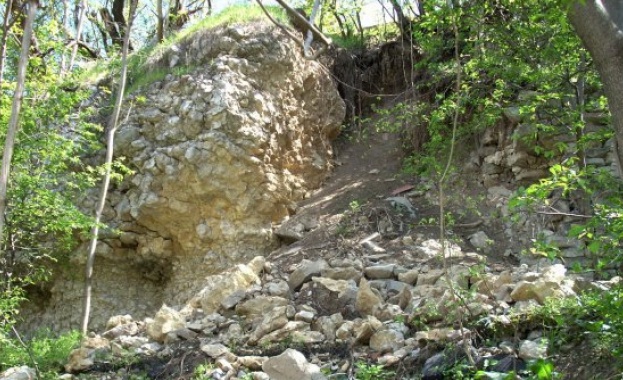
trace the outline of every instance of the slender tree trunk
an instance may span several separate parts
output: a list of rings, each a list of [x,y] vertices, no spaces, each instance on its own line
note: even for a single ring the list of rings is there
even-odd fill
[[[113,113],[109,121],[107,136],[107,146],[105,168],[105,172],[95,217],[95,223],[92,229],[92,236],[87,257],[85,276],[85,281],[81,330],[82,334],[86,336],[90,317],[92,285],[93,273],[95,257],[95,252],[97,244],[99,231],[99,224],[101,220],[104,208],[110,182],[111,170],[114,148],[114,136],[118,126],[120,113],[123,100],[127,76],[127,58],[130,46],[130,33],[136,10],[138,0],[130,0],[130,7],[129,18],[124,36],[122,52],[122,63],[120,83],[117,92]]]
[[[13,99],[11,113],[8,125],[0,173],[0,253],[4,256],[4,235],[6,204],[7,187],[14,147],[15,139],[19,126],[19,118],[25,84],[25,79],[29,56],[30,44],[32,36],[34,19],[38,8],[38,0],[29,0],[27,4],[28,8],[26,21],[24,27],[22,39],[22,47],[18,64],[17,81]]]
[[[319,0],[315,0],[311,14],[309,18],[309,22],[310,24],[314,24],[316,17],[321,5],[321,1]],[[304,44],[304,51],[307,52],[311,46],[311,44],[313,41],[313,33],[310,31],[308,31],[306,37]]]
[[[76,29],[76,34],[73,43],[71,55],[68,67],[68,72],[71,72],[77,53],[79,45],[79,42],[81,38],[83,25],[84,23],[84,19],[86,18],[87,0],[82,0],[79,7],[79,12],[78,21]]]
[[[10,17],[12,10],[13,0],[8,0],[6,6],[4,18],[3,23],[3,32],[2,37],[0,41],[0,86],[3,82],[5,64],[6,58],[6,51],[9,29],[10,31]]]
[[[157,0],[157,42],[159,43],[163,41],[164,39],[164,23],[163,4],[163,0]]]
[[[569,18],[576,31],[593,58],[602,80],[612,116],[612,122],[615,133],[615,150],[618,166],[618,176],[623,179],[623,127],[623,0],[576,0],[569,12]]]

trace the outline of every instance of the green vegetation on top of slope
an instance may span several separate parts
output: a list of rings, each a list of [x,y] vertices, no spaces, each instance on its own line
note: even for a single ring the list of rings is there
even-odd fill
[[[146,62],[156,60],[177,43],[202,30],[207,30],[221,27],[246,24],[262,20],[269,22],[260,7],[256,5],[233,5],[215,15],[209,16],[192,24],[167,38],[162,42],[158,44],[147,45],[131,54],[128,61],[129,73],[128,79],[131,84],[139,83],[143,85],[156,81],[165,77],[168,71],[164,70],[149,73],[142,69]],[[106,61],[98,61],[91,67],[78,74],[76,81],[82,84],[92,84],[97,83],[108,77],[115,77],[115,73],[119,71],[121,66],[120,56],[116,56]],[[275,6],[266,6],[267,10],[280,22],[287,22],[287,16],[282,8]],[[125,92],[129,93],[141,86],[131,85]]]

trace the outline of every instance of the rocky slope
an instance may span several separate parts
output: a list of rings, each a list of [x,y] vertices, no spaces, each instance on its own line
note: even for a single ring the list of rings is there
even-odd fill
[[[439,204],[434,181],[402,175],[399,171],[400,143],[397,135],[372,133],[360,143],[345,141],[338,153],[334,175],[315,193],[308,190],[321,183],[329,163],[329,142],[343,109],[326,113],[339,102],[328,80],[314,64],[296,59],[288,70],[303,70],[297,65],[312,65],[307,80],[294,74],[287,86],[258,91],[255,85],[283,77],[283,63],[270,54],[259,70],[246,54],[265,45],[275,47],[278,57],[289,57],[294,49],[282,49],[243,34],[245,29],[224,29],[224,35],[240,43],[239,59],[217,52],[221,40],[205,37],[211,43],[191,42],[162,56],[160,65],[197,64],[189,58],[205,54],[217,63],[206,66],[212,76],[171,76],[147,89],[145,101],[122,129],[118,150],[134,158],[139,173],[119,188],[110,203],[109,216],[124,233],[121,237],[108,239],[98,268],[111,269],[100,281],[111,288],[129,286],[109,283],[120,276],[129,276],[142,286],[146,277],[156,283],[119,299],[114,291],[100,298],[99,321],[107,321],[104,328],[98,329],[69,357],[64,377],[118,379],[141,375],[150,378],[270,379],[349,379],[357,375],[357,363],[386,366],[398,378],[441,379],[444,370],[460,362],[495,363],[486,368],[493,378],[503,372],[524,368],[528,360],[547,356],[547,338],[537,325],[517,330],[512,322],[549,297],[572,297],[585,288],[607,289],[619,279],[606,282],[568,273],[563,263],[520,254],[538,232],[559,246],[567,265],[586,260],[587,252],[581,243],[564,238],[573,216],[542,218],[523,212],[511,223],[507,200],[517,186],[541,178],[558,158],[546,159],[519,138],[532,130],[513,108],[508,108],[497,126],[479,136],[477,149],[462,156],[459,172],[450,180],[447,209],[456,218],[442,243],[436,226]],[[613,168],[609,141],[598,141],[588,155],[594,165]],[[217,108],[209,125],[200,106],[206,96]],[[575,200],[559,198],[556,207],[564,211],[576,208]],[[128,304],[150,299],[149,307],[128,308]],[[243,91],[228,84],[241,73],[254,73],[237,79]],[[481,335],[493,326],[498,333],[493,340]],[[552,141],[568,142],[563,130]],[[55,311],[60,320],[67,320],[68,312]],[[293,107],[302,107],[304,113],[295,117]],[[331,97],[321,100],[316,94],[328,92]],[[68,291],[60,285],[54,296]],[[235,123],[249,119],[245,127]],[[125,308],[139,313],[117,312]],[[264,94],[260,102],[253,94]],[[275,70],[263,70],[274,63]]]

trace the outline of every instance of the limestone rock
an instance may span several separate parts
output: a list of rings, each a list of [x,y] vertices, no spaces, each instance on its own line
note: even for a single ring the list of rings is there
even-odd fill
[[[94,280],[100,290],[94,294],[92,328],[101,328],[110,315],[130,312],[138,321],[154,313],[162,304],[181,305],[202,289],[203,279],[260,254],[268,254],[279,244],[272,227],[293,213],[296,202],[322,183],[332,166],[332,140],[338,135],[345,113],[345,105],[329,72],[319,62],[304,59],[296,43],[283,37],[279,29],[266,21],[201,30],[190,34],[180,41],[150,57],[140,71],[147,73],[170,67],[184,67],[184,74],[175,71],[129,95],[121,113],[126,116],[119,127],[115,144],[115,154],[126,159],[135,172],[109,193],[104,222],[122,233],[105,241],[111,252],[99,256]],[[71,319],[80,303],[80,281],[67,281],[63,275],[51,286],[50,307],[42,313],[28,310],[30,322],[67,329],[76,324]],[[95,109],[106,107],[107,96],[97,92],[92,98],[103,100],[99,105],[88,99],[86,106]],[[93,198],[86,194],[85,204],[93,203]]]
[[[132,316],[127,314],[125,315],[117,315],[110,317],[106,323],[106,330],[109,330],[114,328],[120,325],[128,324],[128,323],[132,322]]]
[[[287,306],[289,303],[288,299],[280,297],[260,295],[257,297],[247,300],[242,303],[237,305],[235,310],[238,315],[243,316],[252,320],[258,317],[262,317],[277,307]]]
[[[542,358],[546,357],[547,353],[547,341],[545,340],[537,341],[525,340],[520,343],[519,347],[518,356],[525,360],[530,360]]]
[[[418,287],[425,285],[432,285],[436,283],[438,279],[440,279],[444,272],[442,269],[434,269],[425,273],[421,273],[418,275],[417,284]]]
[[[288,283],[290,287],[290,289],[294,291],[299,289],[302,284],[310,280],[314,276],[320,276],[321,272],[328,266],[327,262],[324,260],[311,261],[307,260],[303,260],[295,270],[290,274]]]
[[[282,280],[274,281],[269,283],[265,285],[263,291],[267,294],[271,296],[275,296],[282,297],[286,298],[290,296],[290,289],[288,283]]]
[[[380,307],[383,301],[377,293],[373,291],[368,282],[365,278],[362,278],[359,284],[359,291],[358,289],[355,305],[357,311],[363,316],[374,315],[375,311]]]
[[[385,265],[378,265],[367,267],[363,270],[365,274],[368,279],[394,279],[394,273],[396,269],[397,265],[395,264],[387,264]]]
[[[147,333],[150,338],[158,342],[164,342],[166,335],[175,330],[185,328],[186,324],[184,317],[177,311],[165,305],[163,305],[156,315],[152,322],[147,324]]]
[[[342,312],[345,315],[353,315],[352,306],[355,302],[358,292],[357,286],[353,281],[339,280],[334,280],[329,278],[319,277],[313,277],[309,288],[311,292],[311,306],[315,309],[319,311],[320,315],[329,315]]]
[[[251,261],[248,265],[240,264],[231,269],[221,274],[210,276],[206,279],[206,284],[199,294],[191,301],[191,305],[200,305],[205,313],[210,313],[218,311],[222,301],[231,294],[237,291],[245,290],[254,284],[260,282],[259,275],[263,268],[265,261],[264,257],[258,256]]]
[[[376,318],[372,316],[368,316],[365,320],[360,320],[353,325],[353,334],[356,342],[365,345],[369,344],[369,342],[374,333],[382,328],[383,324]]]
[[[391,352],[395,351],[404,346],[404,337],[402,333],[398,331],[390,329],[376,331],[370,338],[369,344],[371,349],[378,352],[382,353]]]
[[[200,346],[201,351],[202,351],[207,355],[212,358],[217,358],[230,352],[229,348],[220,343],[214,343],[212,344],[205,344]]]
[[[64,367],[66,372],[72,373],[86,370],[93,366],[95,363],[93,358],[95,350],[83,347],[81,347],[71,351],[67,362]]]
[[[123,335],[127,336],[131,336],[135,335],[139,332],[139,328],[136,322],[127,323],[118,325],[108,330],[101,335],[106,338],[111,340]]]
[[[244,367],[248,368],[252,370],[261,370],[262,365],[268,360],[268,357],[260,356],[240,356],[236,358],[238,363],[239,364]]]
[[[271,380],[321,380],[326,378],[321,374],[320,369],[317,365],[309,363],[303,354],[293,349],[288,348],[280,355],[268,359],[262,366],[263,371],[267,373]]]
[[[266,314],[260,323],[248,339],[248,345],[254,345],[265,335],[283,327],[287,324],[289,319],[288,314],[294,315],[294,309],[290,306],[281,306],[273,309]],[[289,310],[291,307],[292,311]]]
[[[341,313],[337,313],[330,316],[322,316],[312,323],[312,329],[320,332],[325,336],[328,341],[333,341],[336,337],[336,332],[339,327],[342,326],[344,320]]]
[[[345,267],[341,267],[333,268],[335,267],[330,267],[322,271],[321,276],[327,278],[338,280],[352,280],[358,283],[362,276],[361,270],[353,266],[349,266]]]
[[[477,249],[481,250],[481,251],[486,253],[490,252],[493,242],[484,231],[479,231],[469,236],[469,240],[472,245]]]
[[[413,285],[417,282],[417,280],[419,273],[419,269],[412,269],[402,273],[398,274],[398,280],[404,282],[408,284]]]
[[[17,367],[13,367],[6,370],[0,373],[0,380],[31,380],[36,378],[36,372],[34,369],[27,366],[21,366]]]

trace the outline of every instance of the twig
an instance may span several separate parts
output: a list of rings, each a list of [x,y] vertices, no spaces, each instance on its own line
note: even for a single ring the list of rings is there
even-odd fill
[[[13,332],[17,339],[20,343],[26,350],[33,365],[35,370],[37,379],[41,379],[41,374],[37,363],[33,353],[31,347],[28,345],[22,340],[20,335],[14,326],[10,326]]]
[[[445,254],[446,248],[445,230],[444,199],[444,182],[449,172],[451,165],[454,153],[461,101],[461,94],[462,68],[460,59],[459,42],[459,35],[456,17],[456,11],[452,9],[453,11],[451,16],[454,35],[454,50],[456,70],[456,83],[455,92],[457,97],[453,119],[450,150],[444,171],[439,181],[440,226],[441,253],[443,260],[443,265],[446,278],[453,298],[461,300],[455,288],[448,269],[449,264]],[[458,307],[458,321],[465,353],[471,366],[475,365],[474,357],[472,357],[470,348],[463,329],[462,307]]]
[[[588,219],[592,218],[592,216],[588,215],[579,214],[567,213],[559,211],[548,212],[546,211],[536,211],[537,214],[544,215],[566,216]]]

